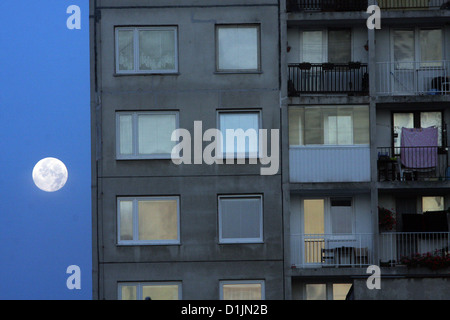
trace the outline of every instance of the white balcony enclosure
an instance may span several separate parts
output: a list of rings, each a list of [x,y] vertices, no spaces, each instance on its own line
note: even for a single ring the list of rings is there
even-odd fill
[[[378,95],[443,95],[450,94],[450,75],[449,71],[450,61],[443,60],[439,61],[413,61],[391,62],[377,62],[376,67],[376,86]]]

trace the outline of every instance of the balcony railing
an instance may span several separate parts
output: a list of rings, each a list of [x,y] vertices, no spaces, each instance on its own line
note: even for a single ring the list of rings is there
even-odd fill
[[[419,147],[384,147],[378,148],[378,181],[437,181],[450,180],[450,172],[448,169],[448,160],[446,148],[440,147],[432,147],[423,146]]]
[[[380,9],[391,10],[418,10],[439,9],[450,9],[450,1],[446,0],[378,0],[377,2]]]
[[[333,267],[342,266],[353,267],[370,265],[374,263],[373,254],[373,234],[367,234],[293,234],[291,237],[291,248],[292,252],[291,261],[292,265],[298,267],[330,266]]]
[[[373,234],[347,234],[343,235],[321,234],[291,234],[291,263],[292,267],[301,268],[316,267],[365,267],[373,264],[383,266],[391,266],[402,265],[410,257],[420,254],[425,254],[429,253],[435,255],[445,256],[449,254],[450,236],[450,232],[388,232],[384,233],[380,233],[378,239],[378,260],[375,260],[374,243],[375,242]]]
[[[450,61],[443,61],[424,61],[420,62],[416,61],[408,62],[378,62],[376,70],[376,86],[378,95],[441,95],[450,94]]]
[[[289,76],[288,88],[289,92],[289,96],[298,96],[302,94],[340,93],[343,94],[367,94],[369,86],[368,81],[368,68],[367,64],[356,62],[354,63],[309,63],[289,64],[288,68]]]
[[[360,11],[366,11],[368,6],[368,0],[287,0],[287,11],[293,12],[298,11],[320,11],[325,12]]]
[[[449,232],[388,232],[384,233],[381,233],[379,239],[379,255],[381,265],[390,266],[400,265],[411,259],[412,257],[429,253],[429,254],[441,256],[446,256],[449,252],[450,239]]]

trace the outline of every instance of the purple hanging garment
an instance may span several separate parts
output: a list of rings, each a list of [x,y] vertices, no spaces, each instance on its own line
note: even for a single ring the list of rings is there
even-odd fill
[[[408,168],[431,168],[436,167],[437,159],[438,131],[436,127],[431,127],[427,128],[416,128],[412,129],[408,128],[402,128],[401,139],[401,161],[404,166]]]

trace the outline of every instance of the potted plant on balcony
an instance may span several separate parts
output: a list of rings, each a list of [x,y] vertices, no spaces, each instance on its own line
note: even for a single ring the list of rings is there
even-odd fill
[[[382,207],[378,207],[378,213],[379,225],[380,231],[389,231],[393,230],[396,223],[395,213],[391,210]]]

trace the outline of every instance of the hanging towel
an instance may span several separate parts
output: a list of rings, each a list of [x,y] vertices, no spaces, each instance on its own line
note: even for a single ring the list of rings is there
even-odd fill
[[[438,131],[437,127],[431,127],[427,128],[416,128],[412,129],[408,128],[402,128],[401,137],[401,161],[404,166],[408,168],[431,168],[436,167],[437,161]]]

